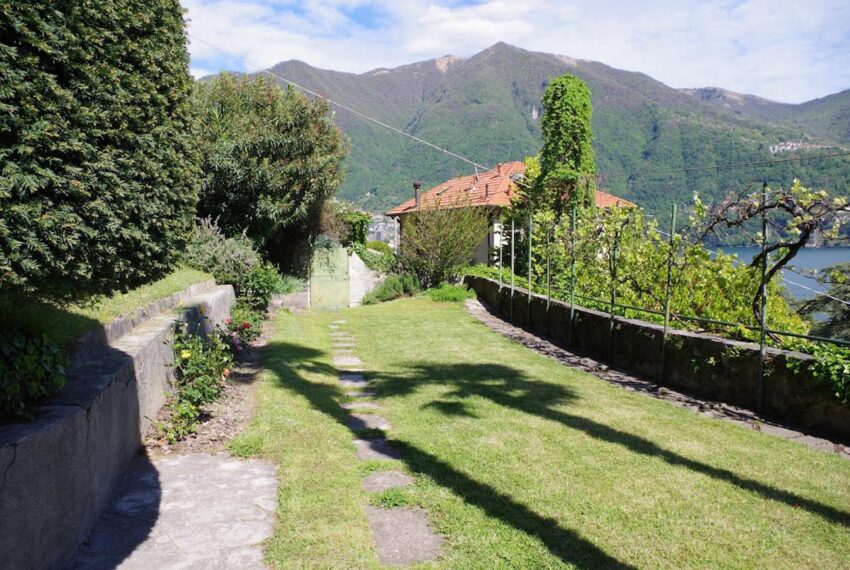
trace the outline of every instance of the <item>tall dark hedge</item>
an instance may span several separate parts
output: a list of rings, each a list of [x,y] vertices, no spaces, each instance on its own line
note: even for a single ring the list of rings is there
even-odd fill
[[[181,7],[178,0],[60,0],[42,1],[0,0],[0,241],[0,289],[10,287],[33,292],[76,296],[131,287],[160,277],[170,269],[190,227],[198,194],[195,186],[198,158],[193,142],[190,97],[192,88]]]

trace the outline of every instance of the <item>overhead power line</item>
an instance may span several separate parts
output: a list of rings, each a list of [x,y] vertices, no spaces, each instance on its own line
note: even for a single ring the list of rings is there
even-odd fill
[[[490,168],[440,146],[404,131],[346,105],[333,100],[328,97],[294,82],[271,71],[252,64],[244,58],[221,48],[190,33],[189,37],[235,59],[241,60],[247,66],[296,88],[310,95],[324,100],[333,105],[380,126],[460,160],[474,167],[489,170]]]

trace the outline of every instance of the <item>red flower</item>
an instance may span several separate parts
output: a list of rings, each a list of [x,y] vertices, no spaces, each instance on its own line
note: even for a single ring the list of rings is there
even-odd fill
[[[243,329],[250,329],[251,327],[251,323],[246,321],[241,324]]]

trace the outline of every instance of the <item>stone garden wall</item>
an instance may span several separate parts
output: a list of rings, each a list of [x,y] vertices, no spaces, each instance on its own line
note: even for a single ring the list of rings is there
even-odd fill
[[[610,316],[606,313],[575,306],[571,339],[568,304],[553,300],[547,309],[547,298],[516,287],[512,296],[510,286],[500,286],[494,279],[467,276],[466,281],[479,297],[505,318],[515,324],[547,336],[577,352],[586,354],[616,367],[653,378],[659,384],[703,398],[717,400],[752,409],[757,408],[758,345],[679,330],[669,330],[664,370],[661,357],[663,333],[662,326],[642,321],[615,317],[612,332]],[[830,385],[813,377],[806,365],[814,360],[810,355],[768,348],[765,366],[763,415],[825,436],[850,441],[850,408],[835,399]],[[788,365],[791,360],[801,364],[799,373],[794,373]]]
[[[68,372],[68,387],[63,395],[47,402],[37,410],[37,419],[31,422],[0,426],[0,568],[61,569],[77,546],[84,540],[109,499],[118,480],[140,448],[142,439],[165,400],[172,374],[173,355],[169,344],[175,319],[179,318],[190,324],[190,329],[205,335],[228,315],[236,296],[231,286],[217,286],[210,281],[154,303],[130,316],[121,318],[86,335],[77,342]]]

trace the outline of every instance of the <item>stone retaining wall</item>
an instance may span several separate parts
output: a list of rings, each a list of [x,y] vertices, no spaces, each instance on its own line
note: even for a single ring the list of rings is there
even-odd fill
[[[76,345],[85,353],[72,356],[68,377],[68,387],[63,395],[46,403],[37,410],[38,418],[32,422],[0,426],[0,564],[3,568],[26,569],[61,568],[86,536],[109,499],[116,483],[141,446],[143,436],[164,402],[172,375],[172,351],[169,344],[175,319],[179,318],[189,323],[191,330],[205,335],[228,315],[235,298],[232,287],[206,283],[154,303],[146,309],[90,333]]]
[[[703,398],[717,400],[752,409],[757,408],[758,345],[679,330],[669,330],[664,370],[661,357],[663,333],[662,326],[638,320],[615,317],[612,332],[610,316],[606,313],[575,306],[570,339],[569,304],[553,300],[547,310],[547,298],[516,287],[512,296],[510,286],[500,287],[496,280],[467,276],[466,281],[481,299],[497,310],[500,315],[518,325],[550,337],[563,345],[619,368],[651,377],[660,384]],[[835,400],[831,385],[815,378],[807,368],[813,357],[797,352],[768,349],[765,364],[763,413],[768,417],[829,437],[850,441],[850,407]],[[800,364],[800,373],[794,373],[788,366],[791,361]]]

